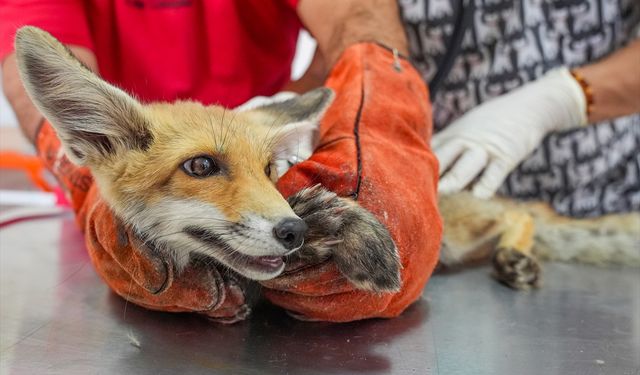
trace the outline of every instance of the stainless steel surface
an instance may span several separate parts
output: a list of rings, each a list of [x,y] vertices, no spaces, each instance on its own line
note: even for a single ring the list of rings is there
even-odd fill
[[[82,238],[69,215],[60,218],[23,222],[0,229],[0,373],[5,374],[313,374],[569,374],[638,374],[640,370],[640,272],[632,269],[599,269],[574,265],[546,264],[545,285],[540,291],[517,293],[498,285],[489,278],[487,267],[433,276],[422,299],[397,319],[364,321],[348,324],[305,323],[295,321],[278,309],[265,303],[258,306],[250,320],[233,326],[216,325],[194,315],[151,312],[126,303],[111,293],[94,272],[85,251]]]

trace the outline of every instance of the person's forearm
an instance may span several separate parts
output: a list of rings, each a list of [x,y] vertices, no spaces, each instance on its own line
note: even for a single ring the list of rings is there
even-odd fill
[[[3,91],[15,113],[19,124],[23,132],[30,142],[35,143],[36,132],[43,117],[32,103],[25,90],[19,76],[15,52],[7,57],[2,63],[2,71]],[[83,47],[71,46],[69,48],[76,57],[92,70],[97,72],[97,62],[93,52]]]
[[[313,58],[309,66],[303,75],[298,80],[289,82],[281,91],[289,91],[301,94],[323,85],[328,73],[326,65],[323,57],[318,48],[316,48]]]
[[[301,0],[297,10],[300,18],[305,26],[318,42],[318,46],[324,58],[326,68],[332,67],[346,47],[355,43],[368,41],[381,43],[396,49],[402,54],[407,54],[407,41],[399,14],[397,0]]]
[[[640,40],[636,40],[627,46],[601,61],[575,69],[578,74],[582,76],[591,88],[593,96],[593,105],[588,117],[589,123],[593,123],[640,112]]]

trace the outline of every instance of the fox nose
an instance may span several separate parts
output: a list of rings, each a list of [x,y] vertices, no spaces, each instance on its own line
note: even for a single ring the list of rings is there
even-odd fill
[[[275,237],[285,248],[289,250],[297,248],[303,244],[304,236],[308,228],[306,224],[303,220],[296,218],[287,218],[284,219],[274,227],[273,232]]]

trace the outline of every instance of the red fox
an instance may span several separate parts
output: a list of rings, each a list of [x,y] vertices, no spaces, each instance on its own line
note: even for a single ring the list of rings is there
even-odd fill
[[[329,89],[321,88],[300,96],[252,109],[232,110],[190,102],[141,104],[125,92],[101,80],[73,57],[67,49],[48,33],[33,27],[24,27],[17,32],[16,45],[20,74],[28,93],[38,108],[54,126],[70,159],[91,169],[104,198],[114,211],[140,238],[173,258],[178,268],[184,267],[194,255],[209,257],[252,280],[266,280],[278,276],[285,267],[284,257],[324,259],[331,256],[340,270],[356,287],[376,292],[393,292],[400,288],[400,266],[396,247],[388,231],[374,216],[350,199],[338,197],[320,186],[304,189],[286,201],[276,189],[274,183],[292,164],[309,156],[313,149],[314,131],[333,97]],[[492,253],[495,278],[516,289],[526,289],[540,285],[540,269],[535,253],[542,258],[593,263],[616,263],[640,266],[640,214],[636,213],[584,220],[560,217],[542,203],[520,203],[507,199],[478,200],[466,193],[439,197],[439,206],[445,225],[440,263],[452,265]]]
[[[340,197],[319,186],[304,189],[286,201],[274,185],[291,155],[298,155],[303,140],[312,141],[310,136],[333,98],[332,90],[321,88],[289,100],[242,111],[235,111],[188,101],[142,104],[126,93],[102,80],[71,55],[68,49],[48,33],[35,27],[23,27],[17,33],[15,42],[20,75],[29,96],[55,129],[69,159],[76,164],[89,167],[104,199],[123,222],[132,228],[139,238],[172,258],[179,272],[194,257],[208,257],[252,280],[266,280],[278,276],[285,268],[284,257],[325,258],[332,256],[339,270],[358,288],[378,292],[392,292],[400,289],[400,263],[397,249],[387,229],[370,213],[351,200]]]

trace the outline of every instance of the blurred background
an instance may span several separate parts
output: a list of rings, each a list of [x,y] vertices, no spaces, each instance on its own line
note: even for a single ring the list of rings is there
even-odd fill
[[[17,126],[17,121],[5,97],[3,92],[0,92],[0,127],[8,127]],[[2,78],[1,71],[0,73],[0,83]]]

